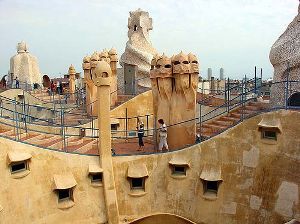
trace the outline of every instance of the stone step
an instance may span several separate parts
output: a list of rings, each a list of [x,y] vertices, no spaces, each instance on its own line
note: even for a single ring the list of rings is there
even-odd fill
[[[84,151],[86,147],[86,150],[89,150],[90,149],[92,145],[93,139],[89,138],[82,138],[82,143],[77,145],[68,145],[66,149],[68,151],[74,152],[78,150],[82,149],[82,151]]]
[[[252,105],[253,106],[249,105],[247,105],[246,104],[245,109],[251,111],[256,111],[260,110],[259,107]]]
[[[9,133],[13,131],[12,129],[2,129],[1,127],[0,131],[0,135],[5,135],[5,133]]]
[[[214,134],[213,130],[211,129],[205,128],[203,128],[200,130],[201,129],[197,130],[197,134],[198,132],[201,136],[204,135],[210,136]]]
[[[230,113],[230,117],[241,119],[242,115],[241,113],[237,112],[232,112],[234,113]]]
[[[202,133],[200,134],[202,138],[203,137],[207,139],[211,137],[212,135],[213,137],[213,134],[205,133]]]
[[[25,141],[29,139],[37,138],[41,136],[41,134],[33,132],[31,133],[27,133],[27,135],[19,140],[24,141]]]
[[[51,137],[49,142],[46,142],[42,144],[39,144],[43,147],[48,147],[54,149],[61,149],[63,144],[62,143],[62,137],[57,135],[53,135],[55,136]]]
[[[14,135],[15,134],[14,130],[10,129],[6,129],[8,130],[3,130],[3,132],[1,132],[1,135],[9,137],[10,136]]]
[[[243,114],[247,114],[245,115],[249,114],[252,114],[258,112],[259,110],[254,111],[252,110],[248,110],[240,108],[237,112]]]
[[[213,124],[215,124],[228,127],[232,125],[234,123],[231,121],[217,120],[212,121]]]
[[[225,116],[223,116],[218,119],[226,121],[231,121],[232,123],[233,124],[239,121],[240,121],[240,119],[235,117]]]
[[[31,138],[26,140],[25,141],[32,144],[39,145],[46,147],[47,147],[52,144],[54,144],[54,143],[58,138],[59,140],[59,136],[47,135],[40,135],[35,138]]]
[[[70,146],[77,146],[82,144],[83,143],[83,139],[78,137],[71,137],[66,140],[67,141],[67,145]]]
[[[218,131],[223,130],[227,128],[227,126],[217,125],[218,124],[205,123],[207,124],[203,124],[202,126],[207,128],[211,128],[214,133],[216,132],[220,132]]]
[[[262,110],[267,108],[269,104],[268,103],[258,102],[250,101],[248,105],[251,106],[255,106],[259,108],[259,110]]]
[[[86,153],[90,150],[97,149],[98,145],[98,144],[96,139],[93,139],[93,141],[87,143],[79,148],[75,150],[74,151],[74,152],[81,153]]]

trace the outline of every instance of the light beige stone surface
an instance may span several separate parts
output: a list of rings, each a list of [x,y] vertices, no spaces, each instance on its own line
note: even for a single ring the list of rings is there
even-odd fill
[[[269,112],[274,118],[281,120],[282,132],[276,143],[271,145],[263,142],[257,126],[264,116],[260,115],[244,121],[240,124],[213,138],[200,144],[175,152],[152,155],[126,156],[113,157],[113,168],[121,224],[136,220],[141,220],[135,223],[147,223],[146,220],[156,220],[156,223],[168,223],[163,220],[173,220],[166,213],[183,217],[195,223],[217,224],[222,223],[268,223],[281,224],[291,220],[300,213],[299,202],[299,187],[300,181],[298,173],[300,168],[299,157],[299,138],[300,128],[298,124],[300,120],[299,111],[281,111]],[[88,176],[89,164],[99,163],[99,158],[95,156],[87,156],[46,150],[22,143],[13,141],[0,137],[0,178],[1,182],[0,193],[0,203],[3,209],[0,213],[0,223],[8,224],[21,223],[106,223],[106,210],[103,187],[93,187]],[[72,173],[77,184],[74,190],[74,206],[66,210],[59,209],[57,203],[57,196],[53,190],[53,175]],[[221,168],[222,182],[219,187],[217,196],[213,201],[203,197],[203,183],[199,178],[204,165],[209,163],[218,163]],[[7,162],[7,153],[11,151],[25,152],[32,155],[29,165],[30,173],[25,177],[18,179],[12,178]],[[145,194],[138,197],[131,194],[130,183],[127,177],[128,167],[132,163],[146,165],[149,176],[145,183]],[[185,178],[177,179],[172,176],[172,171],[169,163],[173,158],[184,158],[190,165]],[[260,154],[256,168],[244,166],[242,162],[244,150],[248,151],[252,148],[257,148]],[[154,214],[161,214],[154,219]],[[186,221],[177,223],[191,223]],[[237,208],[234,214],[235,203]],[[104,174],[107,169],[103,168]]]
[[[97,88],[97,102],[96,104],[98,108],[101,108],[101,110],[98,109],[98,116],[99,138],[98,148],[99,152],[100,160],[100,167],[104,169],[103,176],[104,195],[105,201],[107,214],[108,224],[119,224],[119,212],[116,194],[116,188],[115,181],[113,173],[113,167],[111,149],[112,148],[111,141],[111,134],[110,111],[110,94],[111,90],[110,85],[111,85],[112,73],[109,62],[106,57],[98,62],[94,70],[92,70],[92,79],[94,84]]]
[[[199,65],[196,56],[192,54],[186,55],[182,52],[172,58],[172,60],[165,55],[152,59],[152,68],[150,72],[150,76],[152,88],[153,98],[154,114],[157,119],[163,119],[167,126],[170,125],[168,129],[168,144],[171,149],[175,149],[182,148],[189,144],[193,144],[195,140],[196,130],[196,124],[195,120],[196,114],[196,94],[198,83]],[[179,139],[177,135],[181,136]]]
[[[101,52],[97,52],[95,51],[91,56],[87,56],[83,58],[83,62],[82,67],[84,71],[84,79],[86,86],[86,107],[88,115],[98,116],[97,115],[97,105],[96,101],[97,97],[97,89],[92,80],[92,73],[93,73],[96,66],[99,61],[104,61],[110,64],[110,65],[112,72],[110,92],[110,94],[109,94],[111,98],[110,103],[111,101],[111,106],[114,106],[117,101],[117,68],[118,56],[116,51],[113,47],[109,52],[105,49]]]
[[[69,77],[69,90],[70,94],[74,94],[75,92],[75,79],[76,71],[73,65],[71,64],[68,71]]]
[[[125,64],[137,65],[138,69],[138,75],[137,79],[144,79],[139,81],[139,85],[150,87],[149,79],[145,80],[144,77],[149,77],[150,67],[151,61],[154,55],[158,52],[153,48],[150,40],[149,31],[153,29],[152,24],[152,18],[149,17],[149,13],[140,9],[137,10],[130,12],[130,16],[128,20],[128,36],[129,40],[127,41],[125,51],[122,55],[120,59],[120,63],[123,68]]]
[[[286,217],[290,217],[293,216],[294,211],[294,207],[297,206],[299,207],[299,185],[295,183],[283,181],[280,186],[277,193],[278,197],[275,206],[275,211],[282,215]]]
[[[91,185],[91,181],[88,175],[89,162],[99,163],[98,156],[85,156],[73,154],[68,154],[39,148],[29,145],[8,140],[1,137],[0,142],[1,147],[0,154],[0,178],[1,182],[0,193],[0,203],[4,209],[0,213],[0,224],[30,223],[34,224],[51,223],[75,223],[79,224],[102,223],[106,223],[106,210],[103,198],[103,187],[96,188]],[[71,208],[63,210],[58,208],[58,202],[57,195],[53,189],[53,176],[58,174],[61,175],[72,173],[77,184],[74,190],[74,199],[75,205]],[[12,178],[7,161],[7,153],[11,151],[15,151],[27,153],[32,155],[29,166],[31,172],[25,177],[17,179]]]
[[[253,168],[257,166],[259,158],[259,150],[256,148],[252,148],[248,151],[244,151],[243,154],[243,165],[248,167],[252,167]]]
[[[116,49],[112,48],[108,53],[109,55],[110,61],[110,65],[112,72],[111,92],[110,90],[111,97],[111,106],[115,106],[116,102],[117,102],[118,88],[117,71],[117,67],[118,57]]]
[[[21,84],[24,83],[32,84],[36,83],[41,84],[42,80],[40,71],[37,58],[29,53],[28,45],[24,42],[23,41],[17,44],[17,54],[10,59],[10,74],[13,73],[13,77],[9,77],[9,78],[11,82],[11,78],[15,79],[17,76]]]
[[[255,195],[251,195],[250,198],[250,208],[254,209],[255,210],[259,210],[262,203],[262,198],[260,198]]]
[[[277,82],[286,81],[288,75],[290,80],[300,80],[300,65],[300,44],[299,40],[300,28],[300,5],[298,9],[298,14],[288,26],[284,32],[276,41],[273,45],[271,49],[269,57],[270,61],[274,68],[273,82]],[[280,84],[276,84],[271,86],[271,92],[270,103],[274,106],[285,106],[285,100],[284,91],[281,90],[285,88],[285,83]],[[290,85],[289,89],[290,93],[299,92],[300,87],[300,83],[295,83]]]

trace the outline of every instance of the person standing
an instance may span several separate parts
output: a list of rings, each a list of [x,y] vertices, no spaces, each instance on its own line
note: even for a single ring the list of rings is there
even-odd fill
[[[138,128],[137,126],[138,133],[139,145],[139,149],[136,151],[144,151],[144,144],[143,140],[144,134],[144,126],[143,122],[138,122]]]
[[[16,87],[18,90],[19,86],[19,81],[17,75],[15,79],[16,83]]]
[[[63,94],[63,86],[62,81],[59,82],[60,94]]]
[[[51,95],[54,94],[55,89],[55,85],[53,81],[51,81],[50,89],[51,91]]]
[[[195,145],[196,144],[201,143],[201,136],[198,132],[196,135]]]
[[[58,80],[57,79],[56,86],[56,90],[57,94],[60,94],[60,84]]]
[[[160,126],[159,129],[159,139],[160,137],[159,146],[159,151],[163,151],[162,150],[164,146],[167,151],[169,151],[169,150],[167,142],[167,128],[166,124],[165,124],[163,119],[159,119],[158,122]]]

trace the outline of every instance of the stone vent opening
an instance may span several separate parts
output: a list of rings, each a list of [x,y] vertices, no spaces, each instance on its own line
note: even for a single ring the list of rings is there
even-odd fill
[[[172,174],[175,175],[182,175],[186,176],[186,166],[184,166],[174,165],[173,168]]]
[[[102,182],[103,175],[101,174],[103,173],[94,173],[96,174],[91,174],[91,181],[94,182]]]
[[[118,130],[119,124],[111,124],[111,130],[115,130],[114,131]]]
[[[15,173],[24,171],[28,169],[28,166],[27,161],[21,161],[23,162],[13,163],[11,165],[11,173]]]
[[[73,198],[73,188],[68,188],[70,189],[59,189],[57,190],[58,198],[58,202],[66,201],[69,200],[74,201]]]
[[[219,184],[219,181],[208,181],[204,180],[203,182],[204,186],[203,184],[204,188],[204,194],[212,194],[216,196],[217,196]]]
[[[277,135],[276,131],[270,130],[263,130],[262,133],[262,138],[266,139],[270,139],[277,140]]]
[[[144,178],[131,178],[131,189],[134,190],[139,189],[144,190],[145,188],[145,182]]]

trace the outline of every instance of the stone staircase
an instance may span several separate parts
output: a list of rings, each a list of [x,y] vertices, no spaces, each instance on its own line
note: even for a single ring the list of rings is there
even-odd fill
[[[135,97],[135,95],[118,95],[117,98],[117,100],[114,106],[111,107],[111,109],[113,109],[126,102]]]
[[[203,140],[207,139],[222,132],[230,127],[235,125],[239,122],[244,118],[246,118],[258,113],[263,110],[264,110],[268,108],[268,104],[267,103],[257,102],[249,102],[248,104],[242,107],[240,107],[229,112],[228,114],[220,116],[203,123],[201,127],[199,126],[197,127],[197,131],[201,136]]]
[[[72,152],[88,154],[98,154],[97,144],[98,140],[94,138],[87,137],[81,138],[77,136],[73,136],[66,138],[64,143],[63,137],[59,135],[50,134],[46,134],[30,131],[32,132],[26,133],[16,134],[14,128],[4,125],[0,125],[0,136],[4,136],[8,138],[13,140],[17,140],[34,145],[40,147],[57,150],[67,152]]]
[[[61,135],[50,134],[46,134],[35,131],[30,131],[26,134],[22,129],[21,132],[17,134],[15,128],[1,123],[0,128],[0,135],[13,140],[16,140],[34,145],[40,147],[56,150],[67,152],[72,152],[88,154],[98,154],[98,139],[96,138],[73,136],[65,138],[65,142]],[[81,107],[71,109],[70,113],[66,111],[64,115],[64,125],[78,125],[90,122],[90,119],[85,111],[85,109]],[[51,99],[46,91],[40,91],[38,92],[31,93],[34,97],[47,101],[47,98]],[[119,95],[116,106],[120,105],[125,102],[134,97],[135,96],[123,95]],[[60,124],[61,120],[60,116],[56,116],[53,120],[54,123]],[[41,124],[47,125],[47,121],[41,121],[37,120],[36,123]]]
[[[28,93],[30,94],[36,98],[41,100],[45,102],[50,102],[48,103],[55,101],[59,101],[61,98],[62,102],[64,99],[63,95],[55,94],[53,95],[55,96],[50,96],[47,89],[44,89],[40,90],[33,90]]]

